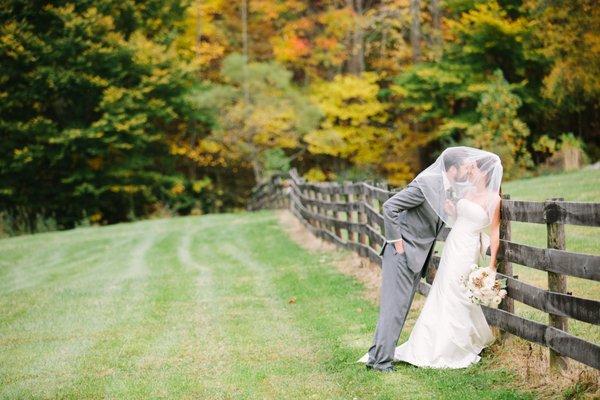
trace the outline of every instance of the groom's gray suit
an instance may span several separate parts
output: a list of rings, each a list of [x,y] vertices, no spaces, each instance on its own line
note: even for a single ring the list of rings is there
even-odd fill
[[[417,183],[413,180],[402,190],[392,196],[383,205],[385,236],[386,240],[379,255],[383,255],[379,318],[372,346],[369,350],[369,359],[366,365],[378,369],[386,369],[390,367],[393,359],[395,348],[415,293],[421,277],[425,276],[435,243],[436,238],[443,226],[443,222],[428,203]],[[403,253],[398,253],[392,243],[399,240],[403,240]],[[442,192],[447,183],[441,181],[436,186]]]

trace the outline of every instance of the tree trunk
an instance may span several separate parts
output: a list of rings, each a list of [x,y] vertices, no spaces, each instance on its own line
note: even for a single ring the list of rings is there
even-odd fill
[[[244,97],[247,105],[249,102],[249,93],[247,72],[248,56],[248,0],[242,0],[241,12],[242,26],[242,34],[243,54],[245,63],[244,68],[244,85],[243,83]]]
[[[197,7],[198,15],[196,19],[196,39],[195,43],[196,47],[196,55],[199,59],[200,58],[201,54],[200,48],[201,50],[202,30],[202,5],[201,1],[197,1]]]
[[[430,0],[429,8],[432,20],[432,26],[431,43],[433,51],[434,57],[437,61],[441,58],[443,50],[442,45],[441,18],[441,12],[440,7],[439,0]]]
[[[421,58],[421,53],[420,44],[421,38],[420,9],[420,0],[410,0],[410,9],[412,24],[411,22],[410,39],[412,47],[413,57],[413,62],[418,63]]]
[[[364,32],[361,24],[364,12],[363,5],[363,0],[346,0],[347,7],[354,12],[354,24],[353,29],[347,40],[349,53],[348,66],[348,72],[355,75],[359,75],[365,70],[364,53]]]
[[[420,61],[421,57],[420,40],[421,42],[420,23],[420,0],[410,0],[410,10],[412,22],[411,24],[410,37],[412,47],[413,57],[413,63],[416,64]],[[417,134],[419,130],[418,122],[415,115],[410,123],[412,131]]]
[[[256,184],[258,184],[262,183],[263,176],[261,167],[258,160],[258,156],[254,157],[251,163],[252,165],[255,180]]]

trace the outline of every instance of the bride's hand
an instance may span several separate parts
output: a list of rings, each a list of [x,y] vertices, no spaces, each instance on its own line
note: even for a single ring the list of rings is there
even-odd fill
[[[447,214],[454,216],[456,215],[456,209],[455,205],[452,201],[448,200],[446,200],[444,205],[444,209]]]

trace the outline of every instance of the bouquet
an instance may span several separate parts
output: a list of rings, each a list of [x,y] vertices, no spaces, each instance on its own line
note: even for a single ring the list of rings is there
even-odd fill
[[[459,199],[456,190],[452,187],[451,187],[446,190],[446,198],[450,200],[452,203],[456,204]]]
[[[476,304],[484,305],[490,307],[496,307],[506,295],[506,279],[495,280],[495,271],[488,267],[480,267],[476,264],[472,264],[470,272],[463,275],[460,280],[461,285],[467,292],[470,301]]]

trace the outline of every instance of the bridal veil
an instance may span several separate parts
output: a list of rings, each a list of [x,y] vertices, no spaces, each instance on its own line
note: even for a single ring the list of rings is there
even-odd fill
[[[502,163],[498,155],[480,149],[464,146],[448,147],[439,155],[436,161],[416,176],[415,181],[419,186],[430,206],[449,228],[454,224],[457,204],[462,199],[476,203],[487,213],[490,224],[499,199],[499,194],[503,171]],[[482,237],[482,251],[486,250],[489,243],[489,236],[484,233]]]

